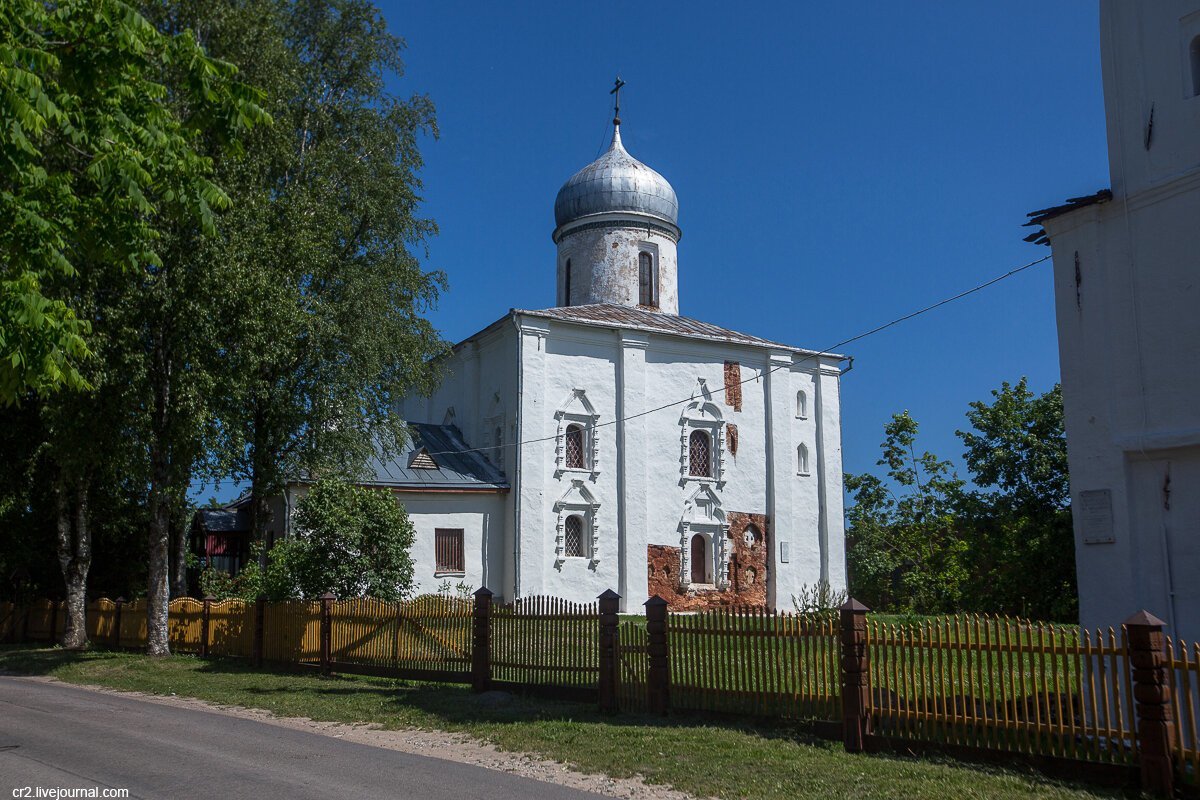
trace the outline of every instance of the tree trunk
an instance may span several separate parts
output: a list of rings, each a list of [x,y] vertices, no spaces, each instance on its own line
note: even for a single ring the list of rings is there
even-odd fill
[[[150,450],[151,472],[148,500],[149,510],[148,546],[147,653],[152,656],[169,655],[168,622],[169,578],[170,503],[166,494],[170,476],[167,451],[167,416],[170,399],[169,374],[164,341],[160,332],[155,339],[153,355],[156,375],[155,404],[152,420],[152,438]]]
[[[173,551],[171,559],[171,569],[172,573],[170,591],[171,598],[186,596],[188,590],[187,559],[189,547],[189,521],[184,508],[172,521]]]
[[[86,477],[80,477],[75,488],[74,515],[69,508],[64,485],[60,477],[56,489],[57,533],[57,553],[66,589],[66,618],[60,642],[64,648],[81,649],[88,645],[86,626],[86,602],[87,581],[91,558],[91,543],[88,516],[88,486]]]

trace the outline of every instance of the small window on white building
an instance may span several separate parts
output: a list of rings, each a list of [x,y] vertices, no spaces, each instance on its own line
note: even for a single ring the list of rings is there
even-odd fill
[[[564,525],[564,532],[563,553],[565,557],[586,557],[583,517],[579,515],[571,515],[566,518]]]
[[[658,307],[657,277],[655,273],[653,254],[642,250],[639,254],[639,305],[654,308]]]
[[[1192,93],[1194,97],[1200,95],[1200,36],[1196,36],[1191,42],[1189,48],[1189,59],[1191,67],[1192,85]]]
[[[694,477],[711,477],[711,439],[708,433],[702,430],[693,430],[689,438],[689,474]]]
[[[585,469],[585,433],[582,425],[572,424],[567,427],[565,435],[565,465],[567,469]]]
[[[810,475],[809,460],[809,452],[807,446],[802,443],[797,448],[797,474],[802,475]]]
[[[464,529],[450,529],[436,528],[435,533],[435,573],[461,573],[465,572],[464,543]]]
[[[801,419],[807,419],[808,415],[808,411],[807,396],[805,391],[801,390],[797,392],[796,399],[796,418]]]

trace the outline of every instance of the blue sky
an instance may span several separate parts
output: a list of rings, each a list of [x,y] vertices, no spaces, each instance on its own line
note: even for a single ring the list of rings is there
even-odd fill
[[[622,136],[629,151],[673,183],[681,203],[680,313],[772,339],[818,350],[1048,253],[1022,241],[1025,213],[1108,185],[1095,0],[1047,2],[776,3],[388,2],[382,8],[393,32],[407,39],[406,74],[391,83],[396,94],[429,93],[437,106],[441,138],[424,142],[424,211],[441,226],[426,262],[448,273],[450,288],[431,318],[448,339],[461,340],[515,307],[540,308],[554,305],[553,201],[559,186],[607,145],[611,112],[608,91],[617,72],[629,83],[622,93]],[[853,473],[874,469],[884,424],[892,413],[908,408],[921,425],[924,446],[961,463],[955,429],[963,425],[968,403],[1025,374],[1039,392],[1052,387],[1059,375],[1049,262],[984,292],[847,348],[856,364],[843,383],[844,467]]]
[[[437,104],[441,138],[425,143],[425,211],[441,225],[427,261],[447,272],[451,286],[432,318],[449,339],[464,338],[513,308],[554,305],[553,199],[560,185],[607,144],[611,82],[618,72],[629,83],[622,93],[623,139],[630,152],[672,181],[681,203],[680,313],[780,341],[820,349],[1049,252],[1022,241],[1025,213],[1108,185],[1095,1],[1054,2],[758,3],[464,3],[439,1],[382,4],[392,30],[407,39],[407,73],[394,87],[398,93],[427,92]],[[924,444],[944,457],[961,460],[955,429],[963,425],[968,403],[1025,374],[1039,392],[1053,386],[1059,374],[1049,262],[984,292],[848,348],[856,364],[843,383],[844,461],[848,472],[873,470],[886,419],[907,408],[922,425]]]

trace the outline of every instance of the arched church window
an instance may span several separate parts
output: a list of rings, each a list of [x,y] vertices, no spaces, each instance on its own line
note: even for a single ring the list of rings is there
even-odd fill
[[[707,569],[708,565],[707,550],[707,543],[705,537],[700,534],[695,534],[692,538],[690,544],[690,554],[691,582],[695,584],[702,584],[709,583]]]
[[[809,452],[806,444],[800,444],[797,448],[797,472],[801,475],[807,475],[810,473],[809,464]]]
[[[801,419],[806,419],[808,415],[807,396],[803,390],[797,391],[796,400],[796,418]]]
[[[1191,67],[1193,96],[1200,96],[1200,35],[1192,39],[1189,48],[1189,55]]]
[[[658,304],[657,291],[657,284],[654,273],[653,257],[649,252],[643,251],[639,253],[639,305],[657,308]]]
[[[584,431],[581,425],[572,424],[567,427],[565,435],[565,465],[567,469],[585,469]]]
[[[564,539],[563,548],[565,557],[584,557],[583,518],[578,515],[571,515],[566,518],[564,525]]]
[[[563,305],[567,307],[571,306],[571,260],[567,258],[564,271],[564,296]]]
[[[708,432],[701,430],[694,430],[689,437],[689,475],[699,477],[711,477],[711,442]]]

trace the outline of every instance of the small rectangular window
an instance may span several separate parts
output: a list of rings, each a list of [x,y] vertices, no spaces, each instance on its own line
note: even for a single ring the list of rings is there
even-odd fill
[[[464,544],[464,529],[451,529],[437,528],[435,532],[435,547],[436,573],[449,572],[460,573],[465,571]]]

